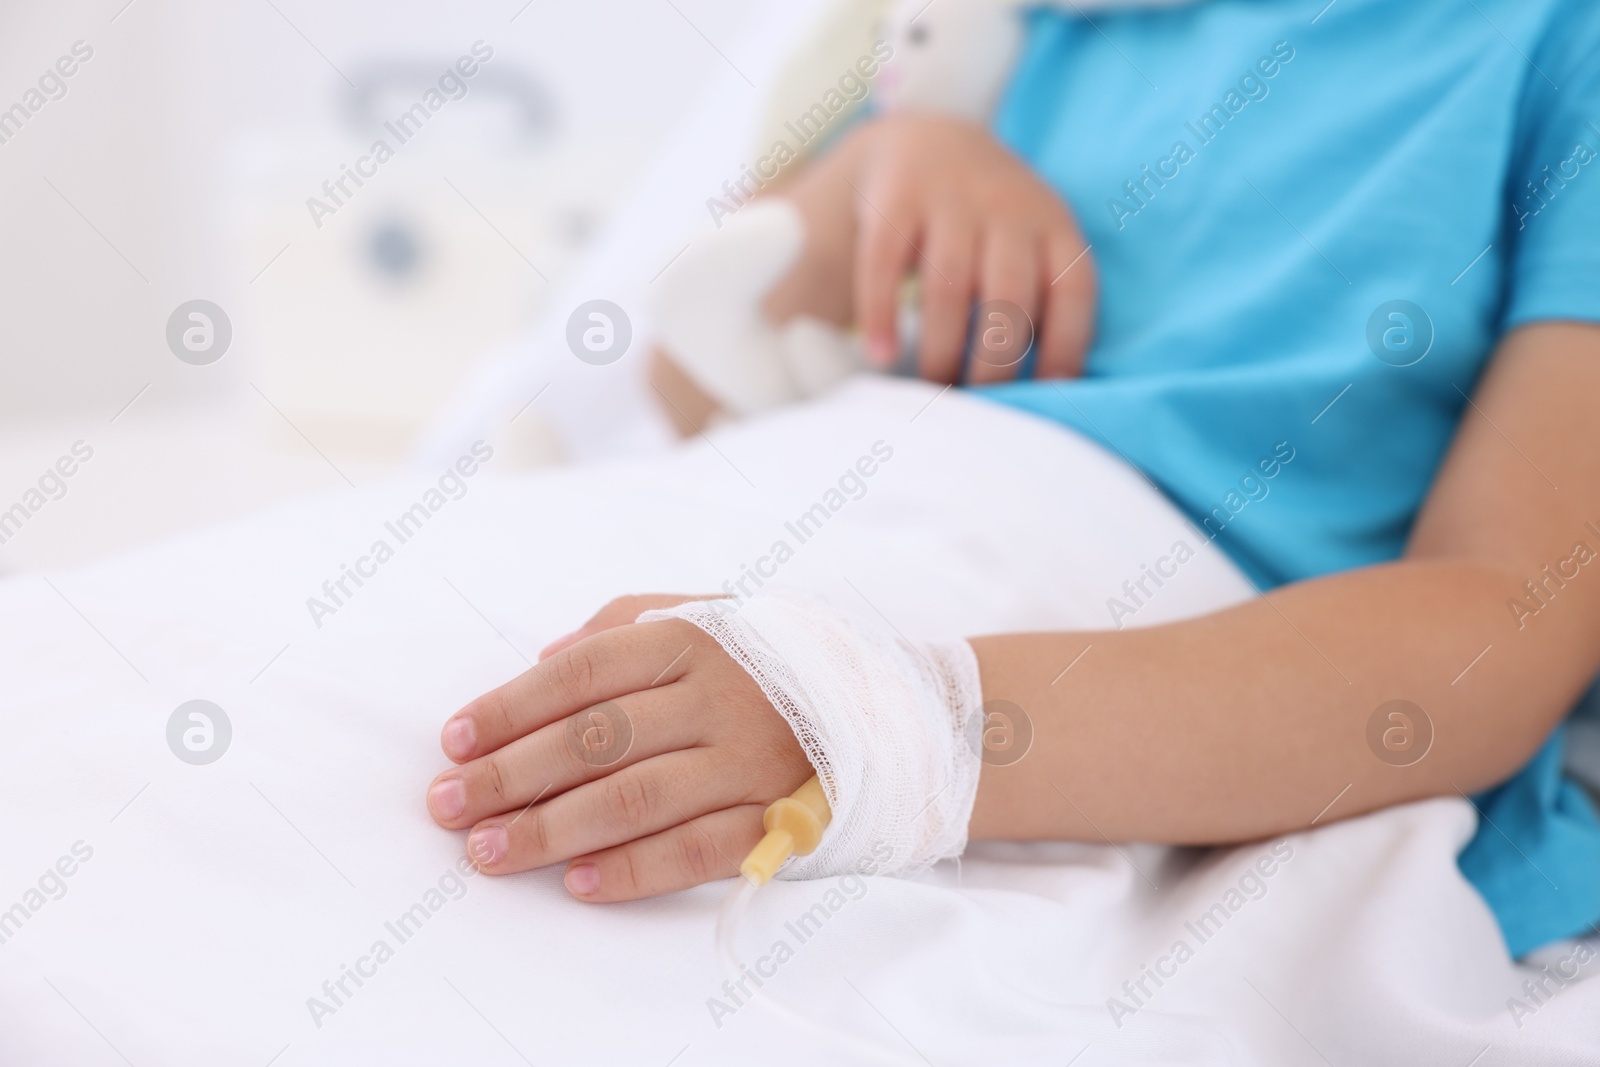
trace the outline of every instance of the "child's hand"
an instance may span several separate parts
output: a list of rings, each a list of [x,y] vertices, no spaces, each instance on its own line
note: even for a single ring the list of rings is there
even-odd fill
[[[965,121],[928,114],[904,114],[866,123],[783,188],[782,195],[796,202],[807,222],[807,247],[792,276],[779,285],[764,306],[777,322],[801,310],[837,323],[853,317],[864,330],[870,358],[883,367],[898,353],[896,314],[900,283],[910,271],[921,276],[924,324],[918,369],[924,378],[947,383],[959,380],[974,301],[1005,300],[1020,307],[1034,322],[1039,377],[1065,377],[1078,373],[1092,334],[1097,290],[1093,261],[1065,204],[1056,193],[983,129]],[[972,359],[968,379],[976,383],[1010,379],[1018,368]]]
[[[473,701],[445,723],[441,747],[458,766],[438,776],[428,790],[428,807],[440,826],[470,830],[467,853],[482,871],[499,875],[567,861],[566,886],[575,896],[592,901],[626,900],[673,891],[736,874],[739,862],[761,837],[764,806],[795,789],[814,773],[792,732],[749,676],[703,630],[680,620],[633,624],[639,612],[702,598],[654,595],[614,600],[577,632],[547,647],[536,667]]]

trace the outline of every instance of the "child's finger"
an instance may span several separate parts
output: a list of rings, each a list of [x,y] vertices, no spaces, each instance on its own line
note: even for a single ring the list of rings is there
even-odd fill
[[[537,868],[640,839],[744,800],[746,794],[727,776],[710,773],[704,750],[689,749],[672,752],[634,765],[518,812],[497,816],[480,822],[468,835],[467,854],[479,868],[493,875]]]
[[[599,779],[657,755],[689,748],[703,741],[703,718],[684,714],[687,699],[679,687],[663,686],[609,701],[543,727],[481,757],[441,773],[429,786],[426,803],[436,823],[457,830],[502,813],[519,811],[530,803],[555,797],[585,783]]]
[[[676,619],[607,629],[547,658],[509,682],[473,700],[444,724],[440,744],[447,756],[458,764],[491,752],[513,740],[581,710],[632,693],[677,681],[694,659],[691,648],[705,637],[701,631]]]
[[[972,357],[969,361],[969,380],[975,384],[1008,380],[1016,376],[1034,335],[1037,318],[1039,259],[1034,235],[1027,230],[1005,227],[990,230],[985,236],[982,263],[980,316],[975,325]],[[1002,303],[1011,307],[995,308],[991,303]]]
[[[1086,352],[1092,338],[1097,295],[1096,269],[1092,255],[1075,230],[1048,237],[1046,244],[1045,313],[1041,331],[1037,378],[1071,378],[1081,373]]]
[[[542,660],[598,632],[630,623],[643,611],[671,607],[699,598],[693,596],[677,594],[645,594],[618,597],[606,604],[578,629],[555,640],[540,651],[538,659]]]
[[[930,229],[927,251],[931,267],[920,272],[923,303],[922,341],[919,362],[920,375],[927,380],[953,384],[959,380],[962,359],[967,339],[973,292],[977,246],[977,228],[964,218],[954,217],[936,221]]]
[[[884,203],[869,202],[864,195],[858,195],[857,215],[859,219],[856,270],[857,318],[862,330],[869,360],[880,369],[891,366],[898,351],[896,319],[899,287],[917,250],[912,243],[916,239],[915,220],[904,207],[905,197],[884,198]]]
[[[645,838],[574,859],[568,866],[564,885],[575,897],[592,902],[616,902],[664,894],[738,874],[738,864],[763,835],[763,805],[750,804],[719,810]]]

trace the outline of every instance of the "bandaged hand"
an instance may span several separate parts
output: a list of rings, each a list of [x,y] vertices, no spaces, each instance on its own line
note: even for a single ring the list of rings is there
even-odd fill
[[[777,285],[764,306],[775,323],[801,312],[839,323],[853,318],[862,328],[869,359],[882,368],[893,362],[899,350],[897,315],[901,282],[910,272],[920,277],[922,310],[918,373],[928,380],[950,383],[960,380],[974,301],[1006,301],[1022,309],[1033,322],[1039,378],[1077,375],[1092,335],[1097,291],[1093,259],[1068,209],[1057,193],[979,124],[934,114],[909,112],[865,122],[830,153],[808,165],[779,194],[797,204],[806,225],[807,247],[791,276]],[[977,383],[1015,378],[1019,366],[1008,359],[986,360],[975,345],[966,380]]]
[[[871,617],[847,616],[803,594],[769,590],[744,603],[670,596],[630,597],[614,601],[581,628],[547,648],[535,668],[468,704],[444,725],[441,747],[457,765],[437,777],[428,790],[428,808],[442,827],[469,830],[467,854],[487,874],[504,874],[565,861],[567,889],[582,900],[617,901],[665,893],[731,875],[761,836],[764,807],[818,773],[835,815],[818,851],[787,866],[779,877],[814,877],[851,872],[910,873],[962,850],[977,784],[976,729],[981,699],[976,662],[967,644],[912,645]]]

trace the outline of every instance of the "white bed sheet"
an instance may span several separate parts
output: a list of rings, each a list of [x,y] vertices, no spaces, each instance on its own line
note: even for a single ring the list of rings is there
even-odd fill
[[[725,883],[638,904],[587,906],[568,898],[556,868],[501,879],[465,878],[403,944],[385,924],[428,897],[461,856],[463,840],[426,817],[422,790],[442,765],[437,728],[460,703],[525,668],[535,649],[619,592],[716,590],[783,537],[797,550],[780,577],[869,602],[903,630],[929,636],[1110,624],[1104,599],[1192,530],[1132,472],[1075,436],[1021,414],[918,383],[859,380],[826,400],[715,434],[711,441],[651,460],[507,479],[484,469],[318,629],[305,604],[427,488],[416,481],[331,493],[87,568],[0,583],[0,811],[0,908],[25,907],[0,949],[0,1063],[43,1064],[678,1064],[850,1062],[826,1041],[786,1031],[749,1006],[716,1020],[710,998],[728,1003],[711,938]],[[1186,925],[1223,902],[1274,842],[1209,853],[1144,846],[984,844],[917,881],[873,879],[856,899],[831,882],[774,884],[759,895],[740,942],[751,960],[785,939],[793,951],[767,989],[798,1009],[930,1064],[1567,1064],[1600,1063],[1600,983],[1577,980],[1535,1005],[1485,906],[1459,874],[1453,858],[1476,824],[1465,802],[1439,800],[1287,836],[1259,899],[1247,899],[1203,942]],[[1142,624],[1195,614],[1250,595],[1230,563],[1208,546],[1134,620]],[[220,761],[192,767],[168,751],[165,724],[177,705],[200,697],[226,710],[234,736]],[[894,456],[803,546],[786,527],[880,439]],[[394,952],[329,1015],[307,1004],[382,939]],[[1130,1015],[1107,1007],[1182,938],[1194,952]],[[803,943],[787,925],[821,902],[827,914]],[[77,845],[73,874],[28,894]],[[1514,1018],[1510,997],[1536,1009]]]

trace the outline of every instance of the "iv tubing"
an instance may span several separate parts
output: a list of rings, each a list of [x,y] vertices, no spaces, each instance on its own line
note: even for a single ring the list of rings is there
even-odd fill
[[[818,777],[813,776],[792,795],[778,800],[767,808],[763,822],[767,833],[741,864],[740,874],[720,910],[716,930],[717,953],[725,971],[734,982],[742,982],[749,974],[737,953],[735,942],[737,930],[757,889],[768,882],[791,855],[807,855],[817,847],[832,815]],[[758,984],[754,1001],[774,1019],[848,1049],[869,1062],[902,1065],[921,1063],[875,1043],[821,1024],[785,1006]]]

